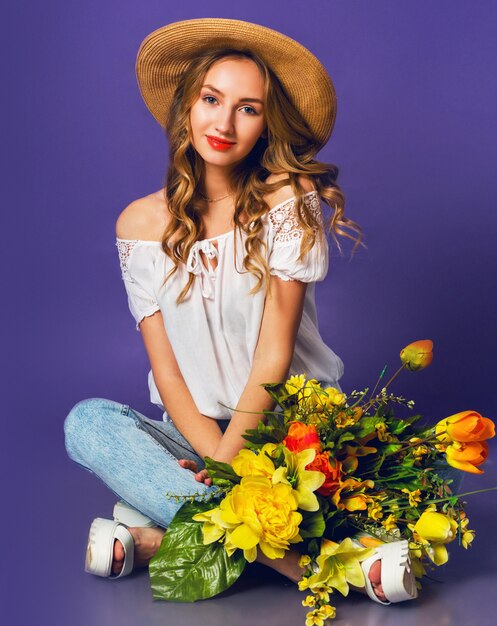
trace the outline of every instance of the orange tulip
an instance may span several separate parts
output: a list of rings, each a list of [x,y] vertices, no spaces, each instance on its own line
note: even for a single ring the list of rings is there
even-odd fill
[[[495,436],[495,426],[492,420],[481,416],[480,414],[474,411],[463,411],[444,419],[437,423],[435,430],[438,439],[443,442],[457,441],[465,443],[472,442],[480,442]]]
[[[433,359],[433,342],[430,340],[420,340],[411,343],[401,350],[400,357],[403,364],[411,371],[416,371],[421,370],[430,365]]]
[[[488,444],[485,442],[472,442],[464,444],[456,443],[448,446],[446,452],[447,463],[457,469],[471,473],[482,474],[484,471],[477,468],[484,462],[488,455]]]
[[[283,441],[283,443],[291,452],[299,452],[310,448],[319,451],[321,448],[321,442],[315,425],[307,425],[301,422],[295,421],[291,423],[287,436]]]

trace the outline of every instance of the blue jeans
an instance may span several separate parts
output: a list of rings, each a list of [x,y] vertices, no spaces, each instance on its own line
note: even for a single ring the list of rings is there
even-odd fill
[[[93,398],[79,402],[69,413],[64,424],[66,449],[70,458],[97,476],[120,498],[162,527],[167,527],[182,504],[166,494],[179,495],[196,495],[205,496],[212,488],[196,481],[193,472],[178,465],[177,459],[195,460],[200,470],[204,465],[203,461],[170,421],[159,421],[150,419],[125,405],[111,400]],[[226,430],[228,420],[219,420],[221,429]]]

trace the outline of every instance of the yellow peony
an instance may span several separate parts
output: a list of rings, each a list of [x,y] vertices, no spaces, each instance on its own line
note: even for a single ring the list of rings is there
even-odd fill
[[[221,503],[219,507],[193,516],[194,520],[203,522],[204,544],[208,544],[223,538],[226,550],[230,555],[237,549],[242,549],[247,561],[252,562],[257,558],[257,545],[269,559],[282,558],[291,543],[303,541],[299,534],[299,527],[303,516],[297,511],[298,503],[291,486],[281,483],[273,485],[270,479],[264,476],[246,476],[232,490]]]

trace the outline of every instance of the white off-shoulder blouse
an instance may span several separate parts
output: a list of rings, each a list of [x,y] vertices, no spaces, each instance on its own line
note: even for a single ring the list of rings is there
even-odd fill
[[[224,406],[235,408],[249,377],[264,309],[264,288],[252,296],[248,293],[258,280],[243,268],[246,234],[238,231],[236,270],[234,263],[235,230],[213,238],[197,241],[192,247],[186,264],[180,264],[175,274],[162,284],[173,263],[163,251],[160,242],[154,241],[117,239],[120,265],[129,305],[138,330],[140,322],[157,311],[161,312],[168,337],[186,384],[200,412],[215,419],[230,419],[232,412]],[[328,243],[323,233],[302,261],[298,261],[303,233],[296,216],[295,198],[291,198],[270,209],[263,220],[262,239],[267,243],[267,259],[271,274],[285,280],[296,280],[308,283],[302,317],[289,374],[303,374],[340,389],[338,382],[343,373],[343,362],[324,342],[319,333],[315,302],[315,282],[324,280],[328,270]],[[323,217],[318,193],[313,191],[304,195],[304,200],[322,225]],[[151,371],[148,377],[151,402],[165,410]],[[176,299],[188,280],[188,272],[194,273],[196,278],[185,300],[177,306]],[[200,251],[206,255],[208,267],[202,262]],[[215,269],[209,261],[215,257],[218,261]]]

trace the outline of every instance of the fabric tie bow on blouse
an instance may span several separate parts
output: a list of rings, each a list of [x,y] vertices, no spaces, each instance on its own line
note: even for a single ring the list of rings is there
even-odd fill
[[[216,246],[210,240],[196,241],[190,250],[186,265],[188,271],[196,275],[200,276],[202,295],[207,298],[212,299],[214,295],[214,287],[212,282],[215,278],[215,269],[211,263],[211,259],[216,258],[219,263],[219,252]],[[206,267],[202,261],[200,254],[201,252],[205,254],[207,258],[208,267]]]

